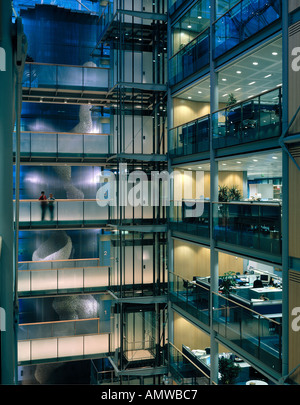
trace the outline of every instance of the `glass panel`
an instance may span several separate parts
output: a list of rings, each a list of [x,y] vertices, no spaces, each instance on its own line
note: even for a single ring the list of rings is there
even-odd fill
[[[280,18],[281,12],[281,1],[277,0],[270,1],[266,3],[264,0],[242,0],[230,9],[214,23],[214,27],[216,40],[215,38],[214,58],[216,58],[269,25]]]
[[[197,281],[193,281],[187,280],[173,273],[170,273],[170,278],[172,281],[170,291],[170,297],[171,301],[194,316],[202,322],[208,325],[210,317],[210,305],[209,290],[200,285]]]
[[[58,140],[58,153],[61,154],[66,155],[71,154],[75,154],[79,155],[83,153],[83,135],[61,134],[60,133]]]
[[[209,116],[205,116],[196,120],[182,125],[172,129],[169,132],[170,145],[171,151],[171,155],[176,156],[183,156],[191,154],[205,152],[209,151]]]
[[[171,229],[199,236],[206,238],[209,238],[209,233],[210,225],[209,227],[210,213],[210,202],[203,202],[203,200],[194,200],[194,203],[193,207],[188,206],[186,202],[171,201],[170,206],[170,225]],[[194,208],[194,212],[199,213],[201,212],[201,215],[190,216],[191,208]]]
[[[262,253],[270,255],[275,258],[280,259],[281,255],[281,206],[277,204],[239,203],[214,204],[214,237],[216,241],[224,242],[254,250],[257,254]]]
[[[57,152],[57,134],[45,134],[33,133],[35,134],[31,134],[31,153],[34,154],[52,154]],[[23,135],[22,133],[21,140],[23,139]]]
[[[197,37],[176,54],[170,59],[170,85],[172,86],[202,68],[209,63],[209,29],[207,29]]]
[[[230,340],[233,344],[237,345],[260,360],[270,368],[280,373],[281,371],[281,344],[282,330],[281,323],[262,315],[257,312],[237,304],[234,300],[228,299],[218,294],[214,294],[214,298],[215,304],[213,308],[213,315],[214,329],[222,336]]]
[[[220,148],[258,140],[279,137],[281,133],[281,88],[280,88],[258,95],[258,96],[213,113],[213,148]]]

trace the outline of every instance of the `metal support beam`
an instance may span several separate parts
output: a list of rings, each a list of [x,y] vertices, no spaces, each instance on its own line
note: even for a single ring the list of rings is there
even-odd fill
[[[5,69],[0,71],[0,86],[1,90],[0,99],[0,110],[1,114],[0,125],[0,192],[1,196],[0,201],[0,235],[2,238],[2,248],[0,262],[0,306],[4,309],[6,321],[5,331],[1,331],[1,384],[13,384],[16,382],[15,367],[16,358],[15,343],[16,338],[14,328],[14,293],[13,295],[14,281],[13,273],[14,265],[14,234],[13,211],[13,137],[14,111],[14,84],[13,47],[12,33],[13,29],[12,22],[12,10],[10,1],[0,1],[0,46],[5,56],[4,65]]]
[[[289,352],[288,341],[289,343],[289,155],[284,148],[283,150],[282,159],[282,182],[283,186],[282,193],[282,281],[283,285],[282,298],[282,375],[287,375],[289,370],[288,362]],[[282,1],[282,46],[283,70],[282,113],[282,135],[281,139],[282,141],[289,128],[288,120],[289,114],[289,94],[288,90],[289,86],[289,70],[289,15],[288,10],[289,6],[288,2]]]
[[[215,249],[215,242],[213,234],[213,215],[214,201],[218,201],[218,163],[216,160],[213,145],[213,117],[211,113],[210,118],[210,195],[210,273],[210,338],[211,352],[210,356],[211,360],[210,379],[210,384],[218,383],[218,344],[215,338],[215,333],[213,327],[213,309],[215,305],[215,297],[214,292],[218,292],[218,253]],[[210,56],[210,106],[211,112],[218,110],[218,74],[215,68],[215,64],[211,51]],[[213,49],[214,45],[214,33],[213,24],[216,14],[215,1],[211,1],[210,28],[211,35],[210,36],[210,49]]]

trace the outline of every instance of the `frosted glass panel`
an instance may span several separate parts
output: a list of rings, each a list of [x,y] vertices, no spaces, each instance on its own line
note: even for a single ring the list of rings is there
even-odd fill
[[[57,76],[58,80],[57,81],[59,86],[81,87],[82,87],[83,83],[83,72],[81,68],[68,66],[69,67],[63,66],[57,66]]]
[[[58,274],[58,288],[60,289],[75,288],[81,288],[83,285],[83,269],[77,269],[79,268],[75,269],[68,269],[60,270]]]
[[[61,221],[76,221],[74,220],[82,221],[83,219],[83,205],[82,201],[68,201],[64,202],[59,202],[57,207],[58,209],[58,220]]]
[[[45,134],[33,133],[35,134],[31,134],[31,152],[34,153],[55,153],[57,149],[57,136],[58,135],[49,133],[50,134]],[[21,138],[22,140],[23,138],[23,133]],[[22,148],[21,151],[23,152]]]
[[[58,340],[58,356],[60,357],[75,356],[81,354],[83,354],[83,337],[71,337],[69,338],[62,338]]]
[[[31,274],[31,290],[33,291],[46,290],[53,290],[57,288],[57,271],[53,270],[46,270],[42,271],[32,271]]]
[[[59,135],[58,144],[58,152],[61,153],[65,154],[76,153],[83,153],[83,136],[79,135],[65,134],[61,134]]]
[[[101,207],[98,205],[96,201],[84,201],[84,219],[88,221],[89,220],[95,220],[99,219],[100,220],[104,220],[108,218],[108,206]]]
[[[19,271],[18,274],[18,291],[20,292],[25,291],[29,291],[30,289],[30,272],[28,271]]]
[[[98,267],[91,267],[89,268],[85,268],[84,271],[84,287],[90,288],[88,287],[103,286],[108,286],[108,268]]]
[[[84,354],[86,355],[98,353],[108,353],[109,351],[109,335],[107,334],[103,334],[101,335],[89,336],[85,336],[84,339]]]
[[[32,354],[31,359],[34,360],[50,358],[54,358],[57,357],[57,344],[56,339],[43,339],[39,340],[33,341],[31,343],[31,352]]]

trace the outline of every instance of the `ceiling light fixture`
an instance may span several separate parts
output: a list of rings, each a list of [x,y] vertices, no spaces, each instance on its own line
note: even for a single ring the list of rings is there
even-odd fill
[[[269,74],[264,77],[265,78],[267,78],[272,76],[272,74]]]
[[[241,88],[237,88],[237,89],[234,90],[237,91],[241,90]]]
[[[243,72],[239,71],[236,71],[237,74],[241,74]]]
[[[251,82],[250,81],[249,85],[252,85],[256,83],[255,81]]]
[[[253,62],[253,65],[256,65],[254,66],[258,65],[258,62]]]
[[[276,52],[272,52],[272,55],[277,56],[279,54]]]

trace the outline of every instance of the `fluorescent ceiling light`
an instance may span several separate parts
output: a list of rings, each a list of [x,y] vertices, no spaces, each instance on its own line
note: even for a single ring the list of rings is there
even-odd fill
[[[227,81],[227,79],[225,78],[223,78],[222,81]]]
[[[236,71],[237,74],[241,74],[243,72],[239,71]]]
[[[225,97],[229,95],[227,93],[222,96]]]
[[[202,91],[198,91],[198,94],[202,94]]]
[[[187,28],[192,28],[192,26],[190,25],[188,25]]]
[[[258,62],[253,62],[253,65],[258,65]]]
[[[249,85],[252,85],[256,83],[255,81],[251,82],[250,81]]]
[[[237,89],[234,90],[237,91],[241,90],[241,88],[237,88]]]
[[[265,78],[267,78],[272,76],[272,74],[269,74],[264,77]]]
[[[276,52],[272,52],[272,55],[277,56],[279,54]]]

